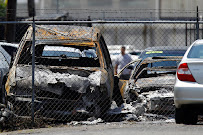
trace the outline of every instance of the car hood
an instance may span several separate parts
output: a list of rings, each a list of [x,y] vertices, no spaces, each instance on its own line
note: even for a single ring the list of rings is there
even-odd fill
[[[99,86],[103,83],[106,83],[102,80],[107,80],[104,78],[107,78],[105,70],[100,68],[82,67],[66,67],[52,66],[48,66],[36,65],[35,70],[35,85],[38,89],[51,92],[58,95],[62,95],[61,90],[59,90],[64,88],[62,87],[67,87],[71,90],[77,91],[79,93],[86,93],[87,88],[91,86],[91,87],[95,87]],[[30,65],[18,65],[16,68],[15,80],[12,86],[17,86],[18,89],[22,89],[27,88],[31,89],[32,87],[32,66]]]

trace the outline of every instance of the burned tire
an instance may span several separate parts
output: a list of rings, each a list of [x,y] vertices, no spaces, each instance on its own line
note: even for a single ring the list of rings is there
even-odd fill
[[[106,114],[106,113],[109,109],[111,106],[111,101],[109,95],[108,97],[108,92],[106,88],[105,87],[102,89],[99,87],[95,87],[97,88],[93,91],[92,92],[89,88],[83,97],[83,101],[86,105],[86,108],[89,113],[89,116],[97,118],[101,117]]]
[[[175,120],[176,124],[180,124],[183,123],[184,118],[183,115],[184,113],[182,109],[180,108],[176,108],[175,113]]]
[[[95,102],[94,109],[96,109],[92,112],[94,112],[94,117],[98,117],[97,118],[105,116],[105,115],[110,108],[111,106],[111,102],[109,98],[110,97],[108,97],[106,92],[103,92],[99,94],[100,96],[95,99],[96,103]]]
[[[104,117],[107,112],[109,109],[111,105],[110,102],[101,101],[96,103],[90,107],[88,107],[88,111],[90,112],[90,116],[97,118],[99,118]]]
[[[100,108],[100,115],[101,117],[107,113],[107,112],[110,108],[111,107],[111,103],[110,99],[106,98],[107,99],[101,100],[97,103]]]

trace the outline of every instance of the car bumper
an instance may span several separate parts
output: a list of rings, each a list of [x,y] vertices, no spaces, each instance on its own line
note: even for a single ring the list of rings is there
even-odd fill
[[[180,108],[183,105],[201,104],[203,104],[203,84],[199,84],[195,82],[188,82],[176,80],[176,82],[174,88],[174,100],[176,108]]]

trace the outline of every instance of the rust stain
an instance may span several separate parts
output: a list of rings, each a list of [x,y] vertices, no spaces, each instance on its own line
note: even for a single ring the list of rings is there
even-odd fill
[[[127,83],[126,80],[120,80],[119,83],[121,83],[119,87],[120,87],[120,92],[123,98],[124,98],[125,87]]]
[[[68,46],[69,45],[82,46],[95,47],[95,43],[93,42],[81,42],[77,43],[75,42],[71,43],[72,42],[68,43],[62,43],[62,45],[67,45]]]
[[[69,25],[69,29],[67,31],[61,30],[63,29],[56,26],[51,27],[49,26],[44,26],[38,25],[40,26],[36,26],[36,39],[57,39],[78,40],[83,39],[91,41],[97,41],[100,34],[99,35],[100,31],[96,28],[78,27],[74,26],[70,27]]]
[[[98,41],[97,43],[96,41],[97,47],[98,45],[97,50],[97,54],[100,59],[100,64],[102,68],[105,68],[104,59],[104,57],[101,50],[101,47]]]
[[[9,85],[10,81],[10,78],[8,78],[6,83],[5,87],[7,94],[10,92],[10,87],[12,86]]]

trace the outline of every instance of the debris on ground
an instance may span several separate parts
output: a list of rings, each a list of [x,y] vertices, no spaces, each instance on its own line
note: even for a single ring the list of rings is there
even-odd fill
[[[81,125],[96,125],[96,124],[104,122],[101,118],[95,119],[97,118],[90,118],[86,121],[73,121],[67,124],[70,125],[74,125],[72,126]]]
[[[149,95],[147,95],[147,98],[149,102],[148,103],[148,111],[150,112],[155,111],[162,112],[164,111],[169,112],[173,112],[174,110],[174,106],[173,95],[174,95],[172,91],[168,91],[164,89],[164,90],[152,92],[151,91]]]
[[[11,111],[7,108],[6,107],[4,104],[0,104],[0,124],[4,124],[4,122],[11,118],[13,116],[13,112]]]
[[[148,121],[163,120],[167,120],[168,118],[167,116],[161,115],[160,111],[161,112],[165,111],[170,113],[170,112],[174,111],[173,94],[173,92],[164,88],[162,88],[162,89],[154,91],[146,92],[139,95],[136,101],[130,102],[129,104],[125,103],[120,107],[117,107],[114,101],[112,104],[111,109],[108,113],[112,115],[121,114],[126,114],[124,120],[129,121]]]
[[[81,125],[96,125],[100,123],[109,122],[111,122],[110,118],[113,118],[113,122],[116,119],[121,122],[121,121],[134,122],[141,122],[154,121],[154,122],[158,121],[169,122],[173,122],[175,121],[172,115],[167,116],[165,115],[158,114],[151,110],[152,106],[152,102],[156,101],[153,99],[158,99],[157,105],[153,104],[156,106],[163,104],[162,101],[166,101],[168,100],[163,100],[173,96],[172,91],[163,88],[163,89],[158,90],[144,93],[140,94],[136,101],[130,102],[129,104],[125,103],[123,103],[120,108],[117,106],[115,101],[112,102],[111,108],[108,112],[105,117],[107,117],[110,119],[103,118],[99,118],[91,117],[84,121],[72,121],[66,125],[74,126]],[[31,118],[22,119],[18,118],[15,119],[13,124],[19,125],[17,126],[8,128],[14,130],[18,129],[22,129],[27,128],[23,126],[27,125],[29,128],[31,124]],[[35,127],[45,127],[47,126],[46,122],[44,122],[41,118],[39,119],[35,119],[35,123],[37,126]],[[25,124],[24,121],[29,121],[29,123]],[[118,117],[120,117],[119,118],[115,118]]]

